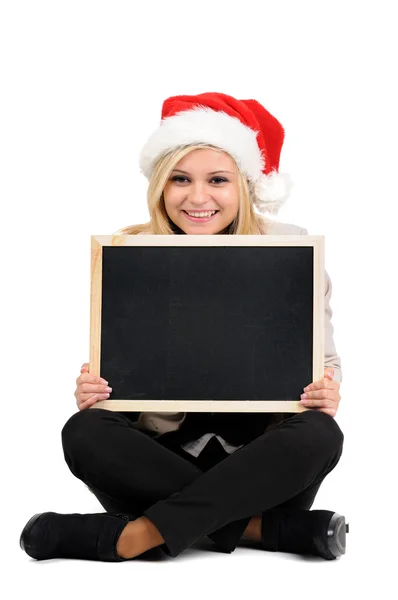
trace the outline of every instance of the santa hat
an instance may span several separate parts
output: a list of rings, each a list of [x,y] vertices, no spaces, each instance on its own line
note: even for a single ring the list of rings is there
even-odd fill
[[[160,126],[150,137],[141,151],[139,165],[142,173],[150,180],[155,164],[162,156],[178,147],[195,143],[211,144],[225,151],[231,155],[246,178],[253,183],[255,197],[254,202],[261,213],[277,213],[289,194],[292,183],[288,175],[279,172],[279,160],[285,132],[278,120],[272,115],[256,100],[239,100],[225,94],[213,92],[194,95],[183,95],[170,97],[163,102]]]

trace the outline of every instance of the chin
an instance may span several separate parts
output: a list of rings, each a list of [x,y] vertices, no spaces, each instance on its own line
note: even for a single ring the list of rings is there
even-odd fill
[[[199,226],[195,225],[191,226],[185,224],[184,226],[180,225],[180,228],[186,231],[197,233],[200,233],[204,232],[208,233],[211,231],[216,231],[220,230],[220,226],[214,227],[214,225],[207,224]]]

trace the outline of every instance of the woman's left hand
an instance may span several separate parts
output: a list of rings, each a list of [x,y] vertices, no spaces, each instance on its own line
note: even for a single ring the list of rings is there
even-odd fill
[[[340,383],[333,380],[334,368],[324,368],[324,378],[308,385],[301,396],[301,403],[307,408],[313,408],[318,411],[327,413],[333,417],[336,415],[341,397],[339,393]]]

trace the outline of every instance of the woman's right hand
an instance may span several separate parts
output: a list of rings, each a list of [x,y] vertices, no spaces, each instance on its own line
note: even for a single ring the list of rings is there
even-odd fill
[[[109,394],[108,389],[112,392],[112,388],[108,388],[108,384],[106,380],[98,376],[90,375],[88,369],[89,363],[84,363],[80,370],[80,375],[76,381],[77,387],[74,393],[79,411],[89,408],[99,400],[104,400],[108,398],[110,394]]]

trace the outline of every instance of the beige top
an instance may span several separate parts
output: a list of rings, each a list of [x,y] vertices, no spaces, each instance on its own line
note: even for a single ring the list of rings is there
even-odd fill
[[[330,300],[332,292],[332,284],[329,276],[325,269],[325,328],[324,367],[334,367],[334,380],[342,382],[341,360],[336,351],[333,336],[334,329],[331,322],[332,312],[330,305]],[[146,431],[156,432],[160,435],[167,432],[179,429],[186,416],[185,412],[141,412],[137,422],[137,428]],[[264,235],[308,235],[307,230],[296,225],[276,221],[272,221],[268,219],[266,224],[267,230],[261,228]],[[277,423],[282,420],[282,416],[275,414],[275,424],[270,424],[269,428],[273,427]],[[146,235],[146,233],[141,233],[137,235]]]

